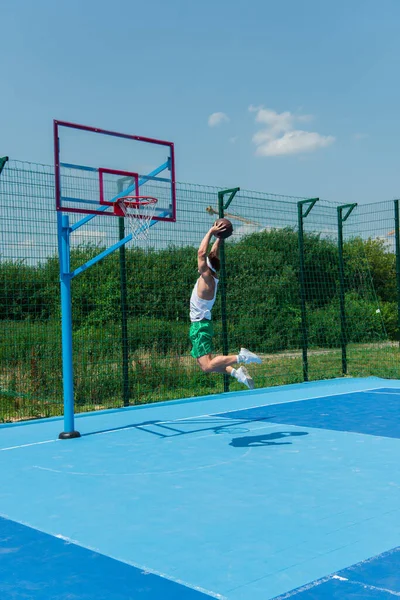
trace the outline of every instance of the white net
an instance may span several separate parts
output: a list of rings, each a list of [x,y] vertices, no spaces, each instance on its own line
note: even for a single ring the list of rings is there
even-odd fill
[[[126,196],[118,200],[117,204],[125,218],[125,222],[128,224],[134,240],[147,240],[149,236],[149,231],[151,222],[154,215],[157,202],[156,198],[141,196]]]

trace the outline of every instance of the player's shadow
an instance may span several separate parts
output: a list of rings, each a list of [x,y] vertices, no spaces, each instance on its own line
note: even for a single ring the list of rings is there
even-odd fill
[[[308,435],[308,432],[303,431],[299,432],[293,431],[291,432],[278,432],[266,434],[257,435],[253,436],[245,436],[241,437],[233,438],[229,445],[236,447],[256,447],[265,446],[288,445],[293,443],[289,441],[283,442],[278,442],[273,440],[277,440],[291,437]]]

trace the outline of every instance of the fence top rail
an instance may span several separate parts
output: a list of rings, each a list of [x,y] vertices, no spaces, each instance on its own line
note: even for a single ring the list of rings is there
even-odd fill
[[[241,189],[237,196],[244,199],[248,198],[280,202],[295,203],[309,198],[305,196],[296,196],[288,194],[279,194],[266,191]],[[37,172],[46,174],[50,176],[54,176],[54,166],[48,164],[14,159],[8,161],[5,170],[9,172],[16,171],[20,172],[33,173]],[[176,181],[181,190],[189,189],[194,192],[199,191],[203,191],[207,193],[216,193],[228,188],[225,186],[220,186],[198,183],[193,183],[185,181]],[[334,206],[338,205],[338,202],[329,200],[323,200],[324,204]]]
[[[44,172],[50,175],[54,175],[54,166],[47,164],[24,160],[13,159],[9,159],[5,166],[4,170],[9,172],[14,170],[18,171],[33,172],[38,171]],[[249,189],[242,189],[237,193],[243,198],[251,198],[260,197],[272,200],[283,201],[296,202],[309,199],[310,196],[296,196],[289,194],[279,194],[271,192]],[[177,182],[182,189],[189,188],[195,192],[198,188],[205,191],[212,192],[217,192],[228,188],[225,186],[220,186],[182,181]],[[374,207],[386,204],[391,205],[396,199],[400,199],[400,195],[399,198],[384,199],[365,203],[359,203],[357,208],[373,212]],[[325,205],[337,206],[347,203],[346,199],[341,201],[329,200],[320,198]],[[348,202],[353,203],[355,199],[350,198]]]

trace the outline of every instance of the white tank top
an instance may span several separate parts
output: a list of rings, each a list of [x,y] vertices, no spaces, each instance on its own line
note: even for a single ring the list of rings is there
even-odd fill
[[[203,299],[199,297],[197,293],[197,288],[200,277],[196,282],[195,286],[194,286],[190,300],[190,318],[191,322],[200,321],[204,319],[211,320],[211,311],[215,302],[219,280],[214,276],[215,288],[214,297],[210,300]]]

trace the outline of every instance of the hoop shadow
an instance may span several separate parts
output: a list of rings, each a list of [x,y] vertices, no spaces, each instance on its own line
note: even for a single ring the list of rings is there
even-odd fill
[[[139,430],[153,435],[159,438],[167,438],[203,432],[212,431],[216,434],[224,432],[229,433],[229,429],[234,426],[266,421],[275,418],[271,416],[259,418],[247,419],[240,418],[230,419],[228,423],[221,424],[221,419],[211,416],[209,417],[178,420],[170,421],[151,420],[98,430],[81,434],[82,437],[127,430]],[[191,430],[185,430],[181,428],[184,426],[190,426]],[[197,424],[197,428],[193,426]]]
[[[236,447],[253,447],[268,446],[287,445],[291,445],[293,442],[276,442],[272,440],[308,435],[310,434],[304,431],[302,432],[277,432],[268,434],[264,434],[252,436],[246,436],[235,438],[233,438],[229,445]]]

